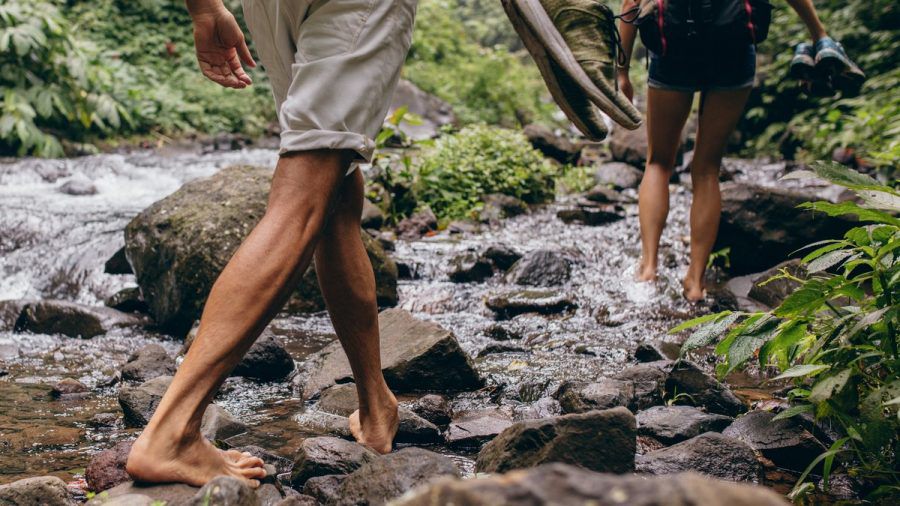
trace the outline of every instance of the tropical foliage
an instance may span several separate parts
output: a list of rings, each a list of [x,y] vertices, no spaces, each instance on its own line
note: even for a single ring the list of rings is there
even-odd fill
[[[716,368],[721,377],[755,362],[764,370],[772,367],[780,372],[771,381],[789,380],[795,384],[789,395],[792,406],[776,416],[784,419],[806,413],[836,422],[845,435],[804,473],[796,494],[812,486],[803,482],[813,467],[824,464],[826,480],[836,458],[851,474],[874,488],[873,497],[900,493],[900,359],[897,333],[900,315],[900,218],[900,193],[892,187],[882,185],[873,179],[834,163],[813,164],[813,173],[800,173],[799,176],[815,176],[855,191],[862,204],[819,202],[804,204],[807,209],[832,215],[853,215],[861,222],[842,238],[820,242],[801,260],[808,274],[803,280],[786,271],[772,279],[791,278],[800,286],[773,311],[752,313],[728,311],[695,319],[672,330],[695,329],[683,346],[683,353],[716,343],[715,353],[723,358]]]

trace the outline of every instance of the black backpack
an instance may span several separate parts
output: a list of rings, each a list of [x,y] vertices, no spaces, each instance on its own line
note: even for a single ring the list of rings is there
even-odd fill
[[[639,28],[642,41],[649,50],[660,56],[679,58],[693,53],[704,44],[726,49],[761,43],[767,38],[773,6],[766,0],[641,0],[635,23]]]

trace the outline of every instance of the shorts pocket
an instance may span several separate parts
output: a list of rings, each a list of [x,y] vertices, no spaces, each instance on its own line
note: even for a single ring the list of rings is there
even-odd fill
[[[301,23],[297,46],[299,56],[306,62],[312,62],[326,58],[343,55],[353,50],[374,7],[376,1],[391,1],[389,0],[317,0],[310,6],[306,19]]]

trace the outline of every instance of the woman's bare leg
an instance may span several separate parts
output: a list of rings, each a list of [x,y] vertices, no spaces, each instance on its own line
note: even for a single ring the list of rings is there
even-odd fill
[[[717,235],[721,211],[721,197],[719,183],[719,174],[722,158],[729,138],[742,115],[751,87],[742,90],[708,92],[699,121],[697,140],[691,165],[692,188],[693,196],[690,219],[691,227],[691,242],[690,265],[684,280],[684,295],[688,300],[697,301],[704,297],[704,279],[707,263]]]
[[[203,413],[221,384],[285,302],[309,264],[333,201],[343,180],[351,157],[345,152],[322,150],[282,156],[277,165],[265,215],[233,256],[215,283],[205,305],[197,337],[150,421],[132,448],[127,464],[127,471],[135,480],[153,482],[177,482],[200,486],[219,474],[248,480],[254,487],[265,474],[260,460],[219,451],[199,433]]]
[[[351,415],[351,430],[357,440],[381,453],[389,453],[398,427],[398,403],[385,382],[381,369],[375,278],[369,258],[360,236],[360,226],[364,193],[364,180],[358,169],[344,180],[334,213],[330,217],[317,248],[315,258],[317,276],[336,332],[348,357],[355,379],[360,401],[359,410]]]
[[[646,126],[648,133],[648,159],[639,191],[639,215],[642,249],[642,256],[637,277],[639,281],[654,281],[657,275],[659,242],[665,225],[669,209],[669,184],[681,139],[682,130],[691,109],[693,93],[648,88]]]

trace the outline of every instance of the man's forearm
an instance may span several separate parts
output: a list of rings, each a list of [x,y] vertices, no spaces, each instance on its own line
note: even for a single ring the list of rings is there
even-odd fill
[[[622,68],[626,70],[629,68],[636,36],[636,27],[632,24],[624,21],[620,19],[618,25],[621,43],[624,56]],[[635,0],[623,0],[622,9],[622,13],[627,12],[637,7]]]
[[[806,26],[812,37],[816,41],[828,35],[827,34],[825,28],[818,16],[815,8],[811,0],[786,0],[789,5],[793,8]]]
[[[185,0],[188,11],[193,17],[200,15],[218,12],[225,8],[222,0]]]

